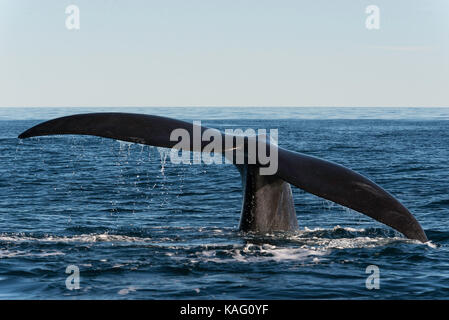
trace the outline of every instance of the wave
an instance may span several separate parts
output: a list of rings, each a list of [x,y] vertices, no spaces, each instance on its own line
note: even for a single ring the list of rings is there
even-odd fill
[[[21,257],[44,257],[55,256],[64,255],[65,253],[55,250],[51,250],[47,252],[35,253],[31,253],[28,251],[18,250],[16,251],[4,249],[0,249],[0,259],[4,258]]]
[[[196,229],[194,235],[201,231],[203,236],[197,241],[176,237],[170,237],[165,234],[160,237],[149,236],[146,232],[141,236],[136,235],[136,231],[126,234],[116,234],[110,231],[106,232],[74,235],[64,235],[0,234],[0,243],[68,243],[73,244],[110,242],[121,245],[142,246],[146,248],[164,249],[164,253],[167,258],[177,260],[187,260],[191,263],[205,262],[220,263],[227,263],[231,262],[246,263],[296,261],[306,263],[318,263],[327,256],[338,250],[347,250],[350,255],[351,249],[386,247],[391,248],[401,245],[426,246],[434,249],[438,246],[430,241],[424,244],[414,240],[405,239],[393,231],[380,228],[356,228],[336,226],[330,229],[322,228],[305,229],[287,233],[275,233],[262,235],[250,234],[242,234],[236,231],[214,229],[204,233],[204,228]],[[0,258],[8,257],[58,255],[65,253],[55,250],[50,250],[37,254],[24,251],[22,247],[15,252],[11,247],[7,250],[0,250]],[[187,228],[180,227],[183,231]],[[188,237],[193,237],[190,233]]]
[[[3,242],[54,242],[58,243],[77,242],[88,242],[86,243],[101,242],[147,242],[153,239],[150,237],[144,238],[131,236],[117,235],[104,233],[102,234],[86,234],[71,236],[56,236],[48,235],[40,237],[38,236],[14,235],[6,235],[4,234],[0,235],[0,241]]]

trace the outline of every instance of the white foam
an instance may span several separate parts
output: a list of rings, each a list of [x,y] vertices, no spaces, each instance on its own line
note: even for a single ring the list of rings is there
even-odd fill
[[[356,228],[346,227],[342,227],[338,225],[333,228],[333,231],[342,230],[340,229],[350,232],[365,232],[365,229],[363,228],[358,229]]]
[[[337,225],[331,229],[317,228],[312,229],[305,227],[303,231],[285,235],[281,238],[276,234],[265,235],[275,240],[279,239],[286,240],[289,244],[278,246],[272,243],[252,243],[248,241],[244,246],[240,243],[211,243],[193,244],[172,239],[167,237],[155,239],[148,237],[135,237],[105,233],[99,234],[86,234],[70,236],[55,236],[49,235],[41,237],[26,236],[19,234],[0,234],[0,241],[16,243],[27,242],[82,243],[120,242],[127,243],[139,243],[145,245],[156,245],[169,250],[165,255],[171,259],[182,260],[186,258],[184,254],[175,253],[191,248],[200,248],[195,254],[196,259],[190,259],[192,263],[199,260],[209,262],[224,263],[237,261],[242,263],[272,261],[295,261],[317,263],[321,261],[321,257],[328,255],[331,251],[358,248],[370,248],[386,246],[395,242],[425,245],[434,249],[438,246],[429,241],[424,244],[416,240],[410,240],[399,237],[387,237],[379,236],[375,237],[361,236],[356,233],[364,233],[365,229],[351,228],[347,227],[343,228]],[[23,251],[16,251],[0,250],[0,258],[4,258],[20,256],[43,256],[62,255],[65,253],[58,251],[52,251],[44,253],[35,253],[31,254]],[[342,229],[355,235],[345,238],[333,238],[332,233]],[[315,232],[325,231],[324,236]],[[189,227],[181,227],[178,229],[193,229]],[[114,265],[115,269],[124,265]],[[213,229],[214,232],[221,229]],[[220,253],[219,258],[216,253]]]
[[[64,253],[60,251],[54,251],[38,253],[33,253],[22,251],[13,251],[0,249],[0,259],[4,258],[19,257],[46,257],[51,256],[64,255]]]
[[[431,242],[433,241],[428,240],[430,241],[425,242],[424,244],[433,249],[436,249],[437,247],[437,245],[433,243]]]
[[[105,233],[103,234],[87,234],[72,236],[51,236],[51,235],[43,237],[34,237],[18,235],[14,235],[10,236],[6,235],[0,235],[0,241],[9,242],[74,242],[85,242],[89,243],[94,242],[143,242],[152,241],[152,238],[148,237],[143,238],[141,237],[133,237],[118,235],[113,235]]]
[[[304,232],[308,232],[327,231],[333,231],[342,230],[350,232],[364,232],[367,230],[363,228],[362,228],[340,227],[342,226],[337,225],[331,229],[321,228],[320,227],[312,228],[304,227]]]
[[[119,290],[118,293],[120,295],[126,295],[132,292],[135,292],[137,289],[135,287],[131,286],[130,287]]]
[[[291,260],[294,261],[304,261],[309,260],[316,262],[320,260],[312,260],[318,256],[326,255],[326,250],[320,249],[314,249],[304,246],[296,248],[280,248],[270,244],[255,245],[255,244],[248,243],[243,247],[222,250],[230,257],[226,258],[217,258],[216,256],[217,250],[207,250],[195,253],[199,255],[201,260],[206,262],[225,263],[239,262],[246,263],[253,263],[271,261],[279,262]]]
[[[314,256],[321,256],[326,254],[326,250],[316,250],[304,247],[299,248],[280,248],[264,250],[261,250],[261,252],[268,255],[265,259],[272,260],[279,262],[288,260],[301,261],[307,260],[309,258],[314,259]]]
[[[375,237],[365,236],[355,236],[367,231],[363,228],[342,227],[337,225],[331,229],[317,228],[312,229],[305,227],[304,231],[299,231],[281,239],[290,241],[288,248],[283,245],[279,247],[271,243],[257,244],[249,242],[243,246],[239,244],[234,244],[232,249],[215,245],[203,245],[205,250],[196,253],[202,261],[219,263],[236,262],[240,262],[244,263],[253,262],[276,261],[276,262],[287,261],[293,261],[319,263],[323,257],[335,250],[339,250],[361,248],[371,248],[387,246],[396,242],[400,242],[413,244],[426,245],[432,248],[438,247],[430,241],[424,244],[416,240],[411,240],[400,237],[389,237],[379,236]],[[355,235],[353,237],[339,238],[333,238],[331,234],[340,230],[344,230]],[[318,236],[314,234],[318,231],[328,231],[329,237]],[[225,258],[217,258],[217,252],[221,252],[225,253]],[[267,234],[268,237],[278,238],[279,236],[275,234]],[[297,243],[296,248],[291,244]]]

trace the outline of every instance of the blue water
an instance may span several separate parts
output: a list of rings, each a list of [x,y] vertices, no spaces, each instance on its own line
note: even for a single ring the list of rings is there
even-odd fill
[[[308,299],[312,298],[401,299],[448,299],[449,290],[449,109],[297,108],[209,108],[57,109],[0,109],[0,299]],[[125,111],[165,115],[187,120],[202,120],[203,125],[220,128],[278,128],[279,146],[331,160],[351,168],[372,179],[398,198],[418,219],[431,241],[426,244],[404,239],[401,234],[356,212],[293,188],[295,203],[300,228],[296,233],[258,235],[241,234],[238,230],[241,196],[240,176],[232,165],[174,165],[165,156],[165,150],[87,136],[59,136],[35,138],[19,141],[17,135],[40,121],[67,114],[102,110]],[[66,267],[76,265],[80,271],[80,290],[66,289]],[[379,266],[380,289],[368,290],[365,284],[368,265]]]

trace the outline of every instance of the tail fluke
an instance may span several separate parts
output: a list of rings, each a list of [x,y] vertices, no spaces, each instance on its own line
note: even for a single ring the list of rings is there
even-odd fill
[[[424,242],[428,241],[425,233],[416,219],[402,204],[386,191],[365,177],[349,169],[338,164],[313,157],[289,151],[279,148],[278,176],[293,185],[315,195],[334,202],[364,214],[378,221],[387,225],[404,234],[407,238],[414,239]]]
[[[27,130],[18,136],[21,139],[38,136],[71,134],[82,135],[89,135],[154,146],[160,147],[171,148],[177,144],[177,141],[171,141],[170,136],[173,131],[177,129],[185,129],[191,136],[195,127],[190,123],[170,118],[157,116],[127,113],[91,113],[89,114],[81,114],[57,118],[37,125]],[[209,128],[204,127],[197,127],[201,133]]]
[[[408,238],[426,242],[427,238],[421,226],[409,211],[394,197],[370,180],[351,170],[335,163],[278,148],[278,169],[276,175],[280,178],[295,186],[315,195],[360,212],[401,232]],[[177,129],[184,129],[193,137],[195,129],[201,134],[209,128],[196,126],[191,123],[164,117],[125,113],[93,113],[63,117],[44,122],[29,129],[18,136],[22,139],[37,136],[67,134],[90,135],[167,148],[172,148],[179,142],[170,140],[172,132]],[[208,141],[202,141],[197,146],[193,142],[188,149],[192,151],[202,151]],[[248,139],[234,148],[234,158],[238,152],[245,152]],[[221,151],[227,151],[223,147]],[[225,135],[216,131],[220,135]]]

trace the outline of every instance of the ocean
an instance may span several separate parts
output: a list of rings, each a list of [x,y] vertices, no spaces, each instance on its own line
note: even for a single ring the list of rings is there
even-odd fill
[[[0,108],[0,299],[449,299],[449,108],[187,108]],[[250,128],[278,129],[278,143],[281,147],[339,163],[366,176],[391,193],[407,207],[421,224],[430,241],[425,244],[405,239],[400,233],[359,213],[292,187],[299,227],[297,232],[258,235],[241,233],[238,229],[242,199],[241,179],[237,170],[231,164],[172,164],[165,149],[87,136],[53,136],[18,140],[17,135],[41,121],[64,115],[101,111],[119,111],[161,115],[189,121],[201,120],[203,125],[220,129]]]

